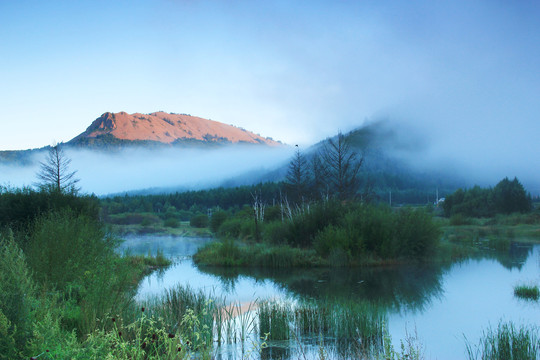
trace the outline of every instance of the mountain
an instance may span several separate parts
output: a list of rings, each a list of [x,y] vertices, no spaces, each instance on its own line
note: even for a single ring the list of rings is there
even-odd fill
[[[282,144],[269,138],[264,138],[247,130],[215,121],[189,115],[160,112],[156,112],[149,114],[142,114],[138,113],[130,114],[125,112],[113,113],[107,112],[92,122],[86,131],[69,141],[68,145],[87,146],[94,147],[116,145],[143,144],[162,144],[188,146],[195,145],[242,144],[259,144],[273,146],[277,146]]]
[[[457,188],[467,186],[467,182],[451,164],[419,166],[414,162],[421,163],[427,152],[424,139],[413,130],[401,127],[390,121],[378,120],[363,125],[343,135],[351,150],[364,160],[358,175],[361,192],[369,192],[370,196],[381,201],[386,202],[391,200],[393,204],[416,204],[433,203],[437,196],[441,197],[454,192]],[[289,170],[289,163],[264,173],[242,175],[228,180],[222,185],[228,187],[257,184],[269,181],[286,181],[286,177]],[[309,164],[324,152],[330,140],[337,141],[337,135],[319,142],[305,149],[301,149],[301,153]]]

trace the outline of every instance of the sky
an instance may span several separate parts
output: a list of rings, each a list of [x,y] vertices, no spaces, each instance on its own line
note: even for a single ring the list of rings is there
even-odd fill
[[[105,112],[148,113],[158,111],[185,113],[235,125],[289,144],[307,145],[380,118],[413,126],[428,139],[432,152],[442,158],[460,158],[472,168],[508,175],[538,169],[540,122],[540,3],[536,1],[384,1],[197,1],[193,0],[67,1],[0,1],[0,108],[1,113],[0,150],[29,149],[69,140],[85,130],[91,122]]]

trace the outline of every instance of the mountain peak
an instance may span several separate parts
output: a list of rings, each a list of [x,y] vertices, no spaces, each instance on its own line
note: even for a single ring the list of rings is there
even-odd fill
[[[186,142],[221,143],[242,143],[263,144],[273,146],[281,144],[269,138],[265,138],[240,128],[210,120],[185,114],[176,114],[159,111],[148,114],[135,113],[131,114],[124,112],[115,113],[107,112],[92,122],[86,131],[70,141],[72,143],[92,141],[105,137],[112,137],[122,141],[150,141],[171,144]]]

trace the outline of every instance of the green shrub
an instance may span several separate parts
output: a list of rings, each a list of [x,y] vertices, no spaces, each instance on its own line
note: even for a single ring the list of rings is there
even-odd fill
[[[190,220],[190,226],[197,228],[203,228],[208,227],[209,221],[208,216],[203,214],[193,216]]]
[[[267,222],[271,222],[282,219],[281,214],[281,210],[280,206],[270,206],[265,209],[264,216],[264,221]]]
[[[99,200],[94,196],[77,196],[73,194],[68,194],[56,192],[36,191],[29,188],[17,189],[12,189],[0,188],[0,227],[9,226],[14,230],[24,230],[39,216],[50,211],[59,211],[69,209],[78,214],[82,214],[95,220],[99,219]]]
[[[230,218],[224,221],[221,225],[218,230],[218,235],[221,237],[229,237],[236,238],[240,237],[240,236],[242,225],[246,220],[239,218],[234,217],[236,218]]]
[[[0,359],[4,359],[9,360],[21,357],[20,352],[16,343],[17,332],[17,328],[4,314],[0,307]]]
[[[112,254],[117,241],[105,233],[101,225],[95,221],[83,215],[78,215],[71,211],[63,211],[61,212],[51,212],[37,220],[33,226],[27,251],[28,263],[34,272],[36,279],[42,283],[46,282],[60,289],[64,288],[70,282],[80,280],[85,276],[85,272],[94,268]]]
[[[433,253],[440,237],[440,229],[433,221],[431,215],[420,209],[414,209],[406,208],[399,211],[396,221],[396,232],[397,240],[400,245],[400,251],[401,255],[412,258],[423,258]]]
[[[394,239],[394,228],[393,219],[395,216],[389,207],[381,206],[361,205],[345,215],[345,226],[348,230],[349,236],[351,238],[350,249],[353,256],[360,256],[366,253],[388,258],[397,256],[396,245]]]
[[[212,214],[212,216],[210,220],[210,229],[213,233],[217,233],[221,225],[226,221],[228,217],[228,213],[224,211],[217,211]]]
[[[454,226],[466,225],[470,225],[472,220],[461,213],[457,213],[459,214],[455,214],[450,217],[450,224]]]
[[[180,226],[180,222],[175,218],[169,218],[164,221],[164,226],[173,228],[177,228]]]
[[[263,235],[263,239],[268,242],[275,245],[279,245],[287,243],[287,239],[289,235],[289,227],[287,223],[279,220],[278,221],[266,222],[264,225],[262,233]]]
[[[240,233],[240,238],[247,239],[257,239],[256,232],[256,228],[254,219],[245,219],[241,222]]]
[[[345,210],[343,205],[339,202],[331,199],[330,201],[318,203],[310,207],[306,207],[299,209],[294,217],[289,223],[289,236],[287,239],[292,246],[307,247],[314,245],[312,244],[318,232],[322,230],[327,226],[337,224],[343,216]]]
[[[2,313],[1,326],[3,340],[0,344],[0,353],[7,354],[13,354],[12,349],[4,348],[14,341],[17,349],[21,350],[31,334],[32,311],[35,306],[36,287],[33,282],[31,274],[28,268],[26,258],[24,254],[14,241],[12,232],[8,232],[8,235],[0,238],[0,312]]]
[[[350,242],[350,238],[345,228],[330,225],[317,234],[315,239],[314,244],[315,249],[319,255],[327,259],[329,255],[337,249],[340,249],[345,256],[347,256],[347,251],[349,251],[351,247]]]

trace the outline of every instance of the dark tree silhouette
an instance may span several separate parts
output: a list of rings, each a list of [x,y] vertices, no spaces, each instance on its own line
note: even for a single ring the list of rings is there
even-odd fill
[[[310,178],[311,178],[307,160],[298,148],[297,149],[293,158],[289,164],[288,172],[286,178],[286,189],[293,202],[300,202],[309,194]]]
[[[349,199],[356,196],[360,185],[358,175],[363,162],[363,157],[358,155],[358,153],[352,149],[348,140],[340,131],[335,139],[328,139],[324,146],[323,152],[321,156],[326,168],[327,182],[329,187],[329,191],[341,200]]]
[[[46,159],[40,163],[40,169],[36,176],[39,180],[38,186],[43,189],[53,192],[66,193],[76,193],[80,190],[76,186],[80,179],[75,178],[76,171],[70,171],[69,167],[72,160],[68,158],[59,144],[54,144],[49,149]]]

